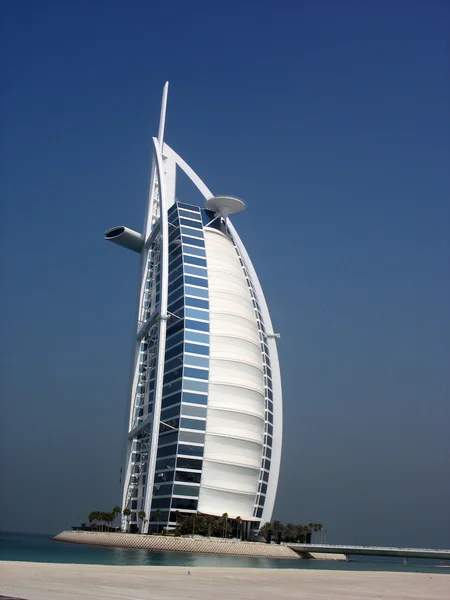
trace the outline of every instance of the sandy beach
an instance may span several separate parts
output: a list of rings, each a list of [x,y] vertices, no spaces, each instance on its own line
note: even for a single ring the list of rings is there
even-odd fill
[[[137,567],[11,562],[0,562],[0,595],[30,600],[75,600],[80,598],[102,600],[118,599],[123,600],[185,600],[265,599],[281,599],[312,600],[316,599],[353,600],[381,598],[385,600],[446,600],[450,594],[450,576],[445,574],[382,572],[363,572],[287,569],[153,567]]]

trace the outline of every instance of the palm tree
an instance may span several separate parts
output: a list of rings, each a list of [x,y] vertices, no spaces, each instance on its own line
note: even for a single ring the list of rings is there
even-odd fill
[[[240,516],[237,516],[235,520],[236,522],[236,527],[237,531],[236,531],[238,539],[240,536],[240,530],[241,522],[242,520]]]
[[[114,519],[116,519],[117,516],[121,514],[122,511],[120,506],[116,505],[113,509],[112,511],[114,515]]]
[[[146,515],[145,511],[142,510],[138,512],[138,516],[141,521],[141,527],[143,530],[142,524],[143,526]]]
[[[222,518],[224,521],[223,533],[223,537],[225,538],[227,530],[228,513],[223,513]]]
[[[99,514],[95,511],[94,511],[90,513],[88,518],[90,523],[92,527],[93,526],[93,522],[97,519],[97,514]]]
[[[155,514],[157,522],[158,522],[161,516],[161,510],[159,509],[158,508],[155,512]],[[159,523],[157,523],[157,533],[159,533]]]
[[[207,533],[208,537],[211,537],[211,533],[212,525],[214,521],[214,519],[212,516],[208,516],[206,517]]]
[[[294,524],[290,523],[289,523],[285,526],[284,531],[284,533],[285,541],[289,542],[293,542],[296,539],[297,535],[297,528]]]
[[[319,523],[315,523],[314,525],[313,523],[313,530],[315,533],[320,532],[323,530],[323,525]]]
[[[127,530],[129,530],[129,523],[131,512],[130,508],[128,507],[126,507],[122,512],[122,514],[126,517],[127,525]]]

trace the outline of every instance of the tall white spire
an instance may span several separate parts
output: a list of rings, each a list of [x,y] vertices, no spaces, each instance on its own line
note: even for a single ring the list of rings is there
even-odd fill
[[[159,129],[158,134],[158,140],[160,148],[162,149],[163,144],[164,132],[165,128],[166,110],[167,105],[168,89],[169,83],[167,80],[163,89],[161,108],[160,117]]]

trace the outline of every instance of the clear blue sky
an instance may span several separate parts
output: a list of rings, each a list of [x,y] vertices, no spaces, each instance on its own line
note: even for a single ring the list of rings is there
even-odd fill
[[[120,501],[119,475],[137,280],[137,257],[102,241],[105,228],[121,224],[140,229],[146,201],[151,136],[157,132],[161,87],[170,79],[166,140],[193,166],[213,191],[236,194],[248,200],[248,210],[234,219],[259,274],[277,330],[284,387],[284,452],[275,516],[287,522],[322,521],[332,542],[449,546],[449,381],[450,337],[449,302],[449,84],[448,80],[449,4],[444,0],[169,1],[48,2],[7,1],[2,7],[1,190],[1,335],[0,516],[2,529],[54,532],[83,520],[91,510],[106,510]]]

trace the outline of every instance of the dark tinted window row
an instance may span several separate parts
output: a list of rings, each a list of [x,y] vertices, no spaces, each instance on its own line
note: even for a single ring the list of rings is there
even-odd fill
[[[177,469],[188,469],[201,470],[202,468],[202,460],[198,460],[189,458],[178,458],[177,461]]]
[[[154,498],[152,502],[152,510],[155,509],[159,509],[166,508],[166,509],[170,508],[171,497],[168,497],[164,498]]]
[[[176,403],[178,403],[181,399],[181,392],[178,392],[174,394],[167,394],[162,400],[162,408],[168,407]]]
[[[167,495],[172,493],[172,488],[173,486],[171,482],[171,484],[167,484],[161,485],[157,483],[155,483],[153,491],[153,495],[156,496],[162,496]]]
[[[174,347],[172,347],[166,350],[165,356],[165,360],[168,360],[173,358],[179,355],[182,355],[183,351],[183,343],[180,344]]]
[[[169,394],[177,392],[181,390],[181,379],[178,380],[170,383],[163,387],[163,395]]]
[[[175,457],[171,457],[173,458],[165,458],[156,461],[156,471],[158,471],[168,469],[174,469],[176,460]],[[162,477],[162,476],[159,479],[159,481],[167,480]],[[156,477],[155,479],[155,483],[157,481]]]
[[[173,481],[173,477],[174,473],[173,471],[166,471],[163,473],[156,473],[155,476],[155,483],[166,483],[169,481]]]
[[[162,411],[161,414],[161,420],[166,421],[171,418],[179,416],[180,412],[180,408],[181,406],[182,405],[178,404]]]
[[[203,447],[201,446],[194,446],[183,444],[179,444],[178,449],[178,454],[194,456],[201,457],[203,457]]]
[[[175,481],[185,482],[190,483],[200,483],[201,479],[201,473],[197,473],[182,471],[176,471],[175,476]]]
[[[177,444],[173,444],[171,445],[159,448],[158,447],[157,458],[158,459],[166,456],[175,455],[177,450]]]
[[[173,498],[172,503],[172,509],[177,509],[196,510],[198,501],[196,500],[176,498]]]
[[[160,433],[158,441],[158,445],[159,447],[165,445],[171,444],[172,443],[176,443],[178,439],[178,431],[174,431],[169,429],[167,432],[167,430]]]
[[[175,495],[186,496],[198,497],[200,488],[198,487],[186,485],[176,485],[175,483],[173,491],[174,496]]]

